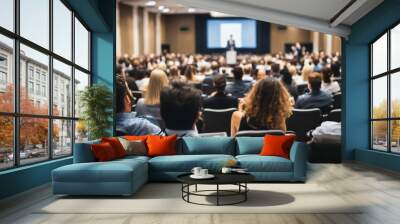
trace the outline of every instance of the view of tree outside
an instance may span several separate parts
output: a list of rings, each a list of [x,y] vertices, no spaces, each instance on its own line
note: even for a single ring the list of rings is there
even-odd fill
[[[377,150],[388,151],[390,147],[390,152],[400,153],[400,93],[399,89],[400,83],[400,72],[395,73],[393,70],[399,68],[400,64],[400,54],[398,50],[400,49],[400,25],[398,25],[390,31],[390,36],[387,32],[374,42],[371,47],[372,59],[372,72],[371,76],[372,92],[372,112],[371,116],[372,120],[371,124],[372,140],[372,147]],[[389,50],[388,48],[388,40],[391,42]],[[390,93],[390,99],[388,99],[388,90]],[[388,52],[390,53],[390,57],[388,59]],[[388,80],[390,84],[390,89],[388,85]],[[391,65],[387,65],[389,61]],[[390,107],[390,111],[388,111],[389,105]]]
[[[21,164],[33,163],[48,158],[48,133],[49,129],[48,124],[48,119],[44,118],[22,117],[20,119],[20,135],[19,139],[20,145],[20,154]],[[0,128],[0,169],[6,167],[12,166],[14,160],[13,145],[13,118],[10,116],[0,116],[0,123],[2,128]],[[47,109],[47,106],[36,105],[30,100],[25,88],[21,87],[20,92],[20,104],[23,105],[27,112],[34,114],[39,113],[46,113]],[[9,85],[6,92],[0,94],[0,105],[8,110],[12,111],[13,103],[12,101],[13,89],[11,85]],[[56,123],[53,127],[53,139],[58,139],[60,131],[60,128]]]

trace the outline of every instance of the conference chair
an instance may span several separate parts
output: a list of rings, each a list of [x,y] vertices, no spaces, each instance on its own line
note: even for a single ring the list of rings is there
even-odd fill
[[[341,109],[341,92],[337,92],[339,93],[335,93],[333,96],[333,108],[336,109]]]
[[[143,97],[143,95],[142,91],[131,91],[133,96],[138,99],[139,99]]]
[[[215,109],[205,108],[203,112],[204,130],[205,133],[212,132],[223,132],[230,133],[231,123],[231,117],[233,113],[233,112],[237,110],[237,108],[217,109]]]
[[[332,109],[334,109],[333,104],[330,104],[319,108],[322,114],[322,115],[327,116]]]
[[[287,130],[296,132],[296,139],[299,141],[307,141],[310,139],[307,134],[310,131],[314,129],[320,125],[322,121],[322,117],[321,110],[317,108],[312,108],[314,109],[293,109],[293,113],[291,117],[288,118],[286,122],[287,128]]]
[[[196,83],[192,85],[195,86],[193,87],[199,90],[202,90],[202,83]]]
[[[236,137],[263,137],[267,134],[272,135],[285,135],[285,132],[281,130],[245,130],[237,132]]]
[[[330,121],[341,122],[341,109],[333,109],[328,115],[326,119],[326,121]]]
[[[122,129],[118,129],[117,127],[116,132],[116,136],[125,136],[129,134],[124,130]]]
[[[297,92],[298,96],[299,96],[307,92],[308,90],[308,84],[301,84],[297,85]]]

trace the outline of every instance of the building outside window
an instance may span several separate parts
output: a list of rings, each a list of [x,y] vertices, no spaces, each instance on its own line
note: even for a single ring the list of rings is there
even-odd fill
[[[7,32],[0,29],[0,122],[2,126],[0,133],[0,170],[7,169],[72,155],[74,141],[85,140],[87,131],[85,125],[79,122],[79,113],[71,106],[79,102],[79,92],[90,84],[90,33],[88,29],[65,2],[60,0],[20,0],[17,14],[14,9],[9,16],[11,21],[19,21],[15,30],[0,24]],[[0,4],[11,4],[10,7],[15,7],[13,1],[6,1]],[[14,62],[15,54],[18,54],[19,62]],[[71,86],[79,86],[79,88],[68,88]],[[53,79],[52,86],[49,78]],[[14,81],[16,75],[18,82]],[[77,72],[79,77],[74,77]],[[15,105],[19,110],[14,110]],[[14,99],[15,95],[20,97]],[[2,85],[6,86],[1,90]],[[15,88],[18,83],[19,88]],[[19,94],[14,93],[19,90]],[[35,137],[31,133],[36,133]],[[19,18],[13,18],[19,15]],[[19,49],[18,53],[15,49]]]
[[[370,74],[371,110],[370,122],[371,126],[371,149],[394,153],[400,153],[400,93],[399,89],[400,83],[400,24],[388,29],[388,30],[374,41],[370,44],[371,64]]]

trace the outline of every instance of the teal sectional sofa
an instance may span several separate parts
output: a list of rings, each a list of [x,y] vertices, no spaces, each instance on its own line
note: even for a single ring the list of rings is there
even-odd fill
[[[300,142],[295,142],[292,146],[289,159],[272,156],[258,156],[263,144],[263,137],[185,137],[177,141],[177,155],[152,157],[140,156],[129,156],[121,159],[105,162],[96,162],[89,146],[99,142],[95,141],[75,144],[74,163],[69,165],[58,168],[52,171],[53,194],[82,195],[132,195],[142,186],[148,182],[176,181],[176,177],[181,174],[190,172],[193,167],[199,166],[208,169],[212,172],[219,172],[222,167],[227,164],[228,160],[236,160],[241,167],[246,169],[256,177],[256,181],[263,182],[305,182],[307,165],[307,144]]]

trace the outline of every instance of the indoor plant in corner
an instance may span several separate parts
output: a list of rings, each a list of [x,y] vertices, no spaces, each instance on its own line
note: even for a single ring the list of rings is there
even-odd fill
[[[81,114],[81,123],[84,123],[87,128],[89,140],[92,140],[107,136],[108,136],[112,133],[111,129],[112,125],[112,93],[107,86],[100,84],[95,84],[87,88],[80,92],[79,105],[82,111]]]

